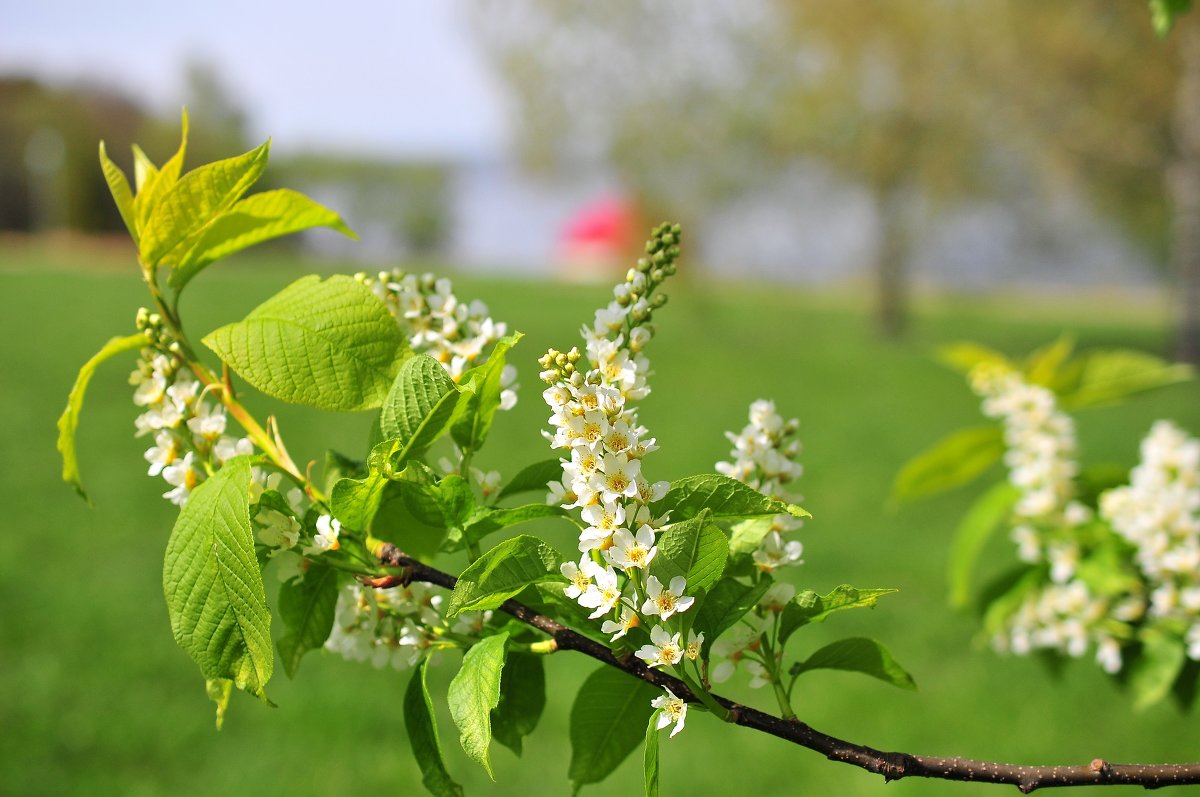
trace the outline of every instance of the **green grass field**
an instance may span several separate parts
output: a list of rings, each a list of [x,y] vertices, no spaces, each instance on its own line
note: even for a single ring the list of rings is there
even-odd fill
[[[1066,327],[1085,344],[1165,349],[1165,323],[1117,301],[945,302],[922,305],[911,339],[900,345],[878,341],[855,302],[797,288],[716,286],[681,278],[659,320],[660,333],[650,352],[657,375],[641,415],[663,447],[648,463],[657,478],[708,470],[728,452],[722,430],[741,427],[750,400],[773,396],[784,416],[801,418],[804,504],[815,516],[802,532],[806,564],[789,572],[796,584],[824,591],[840,583],[901,588],[872,612],[849,613],[799,634],[791,649],[800,655],[838,636],[871,635],[888,645],[921,686],[912,694],[851,674],[816,673],[801,681],[795,702],[799,717],[822,730],[883,749],[1033,763],[1084,763],[1097,756],[1124,762],[1200,759],[1196,720],[1165,704],[1140,714],[1091,661],[1075,662],[1056,678],[1035,660],[1001,658],[974,643],[974,619],[948,610],[943,596],[947,542],[971,490],[891,512],[884,506],[891,479],[902,461],[945,432],[978,419],[977,405],[956,375],[943,371],[928,355],[934,344],[968,337],[1017,354],[1053,338]],[[144,294],[132,269],[75,268],[76,261],[29,250],[0,249],[0,430],[5,458],[0,473],[4,534],[0,570],[0,794],[269,795],[423,793],[405,735],[400,704],[408,676],[313,653],[293,683],[280,674],[270,688],[277,710],[236,695],[224,731],[217,733],[197,669],[172,641],[161,591],[161,559],[174,514],[160,480],[146,479],[127,380],[131,358],[102,370],[92,383],[80,433],[83,474],[97,505],[91,510],[60,482],[54,425],[77,368],[108,336],[127,333]],[[733,793],[833,795],[1009,793],[997,787],[906,780],[886,786],[882,779],[694,712],[683,735],[662,743],[664,794]],[[608,288],[462,278],[456,285],[459,296],[485,298],[496,317],[529,335],[514,354],[523,387],[518,409],[500,418],[481,463],[508,473],[548,454],[538,430],[546,422],[533,360],[549,345],[568,348]],[[548,661],[550,705],[522,760],[494,747],[495,784],[462,754],[447,715],[440,728],[451,771],[471,794],[567,794],[566,720],[575,689],[594,664],[566,652]],[[1134,462],[1137,442],[1155,418],[1167,417],[1200,432],[1200,386],[1191,383],[1078,418],[1086,461]],[[242,314],[300,273],[269,258],[235,260],[198,279],[182,310],[194,336]],[[319,458],[326,446],[359,453],[367,436],[365,415],[319,420],[314,412],[274,407],[296,460]],[[641,789],[638,755],[587,794],[626,795]],[[770,711],[774,701],[741,682],[724,691]],[[1012,560],[1009,543],[997,539],[987,558],[993,571]],[[442,694],[457,662],[442,656],[431,686]],[[573,533],[557,525],[546,532],[564,551],[572,547]]]

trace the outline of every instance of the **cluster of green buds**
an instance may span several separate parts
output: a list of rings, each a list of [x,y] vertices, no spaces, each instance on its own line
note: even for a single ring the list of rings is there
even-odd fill
[[[582,355],[576,346],[569,351],[564,353],[552,347],[537,361],[543,370],[539,372],[539,378],[549,384],[553,384],[560,380],[571,381],[577,371],[576,366]]]

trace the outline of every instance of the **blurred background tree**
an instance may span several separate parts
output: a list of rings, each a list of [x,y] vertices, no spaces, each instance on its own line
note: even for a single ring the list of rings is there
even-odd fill
[[[1168,238],[1164,176],[1183,148],[1171,129],[1177,101],[1196,95],[1180,85],[1176,40],[1156,41],[1144,2],[1096,0],[1064,4],[1011,0],[832,3],[762,0],[692,4],[646,0],[617,8],[546,0],[477,0],[477,32],[518,97],[521,145],[530,161],[550,169],[596,154],[609,160],[649,212],[686,219],[808,158],[828,163],[871,193],[876,209],[874,285],[879,330],[894,337],[904,330],[907,315],[911,231],[923,219],[971,196],[998,197],[1016,206],[1031,192],[1050,202],[1067,195],[1083,199],[1162,259]],[[1196,322],[1182,312],[1179,340],[1200,341]],[[1198,282],[1177,258],[1175,266],[1181,285]]]

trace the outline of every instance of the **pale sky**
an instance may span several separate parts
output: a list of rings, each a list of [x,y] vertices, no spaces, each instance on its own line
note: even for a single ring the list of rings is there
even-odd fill
[[[0,73],[23,72],[60,82],[89,78],[121,88],[165,115],[175,114],[186,99],[181,94],[182,65],[189,59],[209,61],[248,114],[255,139],[273,135],[276,152],[310,150],[405,155],[465,155],[495,152],[503,147],[508,128],[504,89],[471,38],[462,0],[361,0],[265,2],[261,0],[205,0],[199,3],[120,0],[0,0]]]

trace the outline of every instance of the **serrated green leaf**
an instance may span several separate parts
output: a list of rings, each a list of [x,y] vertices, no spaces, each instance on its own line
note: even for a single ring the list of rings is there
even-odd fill
[[[1140,654],[1132,663],[1129,675],[1129,684],[1134,696],[1134,708],[1141,711],[1160,701],[1169,693],[1186,660],[1186,649],[1182,640],[1153,628],[1146,628],[1138,635],[1142,644]]]
[[[327,227],[353,239],[357,237],[337,213],[315,202],[303,194],[289,189],[278,189],[255,194],[241,199],[215,218],[204,229],[187,241],[186,246],[172,266],[169,283],[178,291],[193,277],[211,263],[266,241],[312,228]]]
[[[798,629],[806,624],[823,622],[833,612],[849,609],[873,607],[881,596],[897,592],[897,589],[879,588],[860,589],[846,585],[840,585],[827,594],[823,596],[811,590],[805,590],[797,594],[785,608],[780,617],[779,641],[781,645]]]
[[[947,436],[906,463],[897,476],[892,488],[892,502],[912,501],[959,487],[972,481],[1001,459],[1005,450],[1002,430],[997,425],[984,425],[959,430]]]
[[[664,498],[652,506],[653,515],[659,516],[670,510],[672,519],[677,521],[695,517],[705,510],[710,512],[713,520],[739,519],[788,514],[800,518],[807,518],[812,516],[800,506],[772,499],[734,479],[716,474],[702,474],[681,479],[673,483]]]
[[[237,687],[265,699],[264,688],[273,671],[269,613],[259,567],[255,556],[249,509],[250,458],[234,458],[192,491],[176,522],[168,542],[164,567],[163,584],[174,637],[179,645],[195,660],[206,679],[230,678]]]
[[[144,239],[154,210],[162,200],[177,184],[186,155],[189,126],[186,110],[182,113],[180,145],[175,154],[159,169],[146,169],[138,182],[138,190],[133,205],[133,213],[139,234],[139,242]],[[148,259],[144,262],[151,263],[156,261]]]
[[[665,584],[677,576],[686,577],[688,595],[700,591],[707,591],[721,579],[728,557],[728,542],[723,532],[711,523],[708,510],[704,508],[698,516],[675,524],[659,535],[656,545],[658,549],[649,571]]]
[[[338,592],[336,571],[332,567],[314,562],[301,578],[285,582],[280,588],[278,611],[287,631],[276,643],[285,672],[290,678],[294,678],[304,653],[322,647],[328,638],[333,625]]]
[[[701,603],[694,622],[694,629],[705,634],[704,651],[705,655],[720,635],[733,626],[744,616],[757,605],[773,583],[770,578],[763,578],[756,583],[747,585],[733,578],[724,577],[710,589]]]
[[[482,765],[494,781],[488,750],[492,739],[491,712],[498,705],[502,675],[505,663],[507,631],[483,639],[474,645],[464,654],[462,666],[450,684],[448,698],[451,715],[460,732],[460,742],[468,757]]]
[[[976,500],[961,521],[953,539],[948,558],[949,604],[956,608],[964,608],[969,604],[974,567],[988,539],[1009,515],[1020,495],[1019,491],[1007,482],[999,482]]]
[[[450,775],[445,766],[437,731],[435,715],[427,684],[428,657],[420,663],[410,680],[404,697],[404,715],[409,742],[416,761],[422,772],[422,781],[427,790],[436,797],[462,797],[463,789]]]
[[[661,709],[652,712],[647,724],[645,740],[644,757],[644,780],[646,797],[659,797],[659,730],[657,726],[658,717]]]
[[[1156,356],[1139,351],[1118,349],[1092,352],[1085,359],[1076,389],[1061,398],[1062,407],[1069,409],[1098,406],[1115,403],[1128,396],[1191,380],[1196,374],[1187,364],[1168,362]]]
[[[501,389],[500,382],[506,359],[506,354],[524,335],[518,332],[500,339],[494,346],[485,363],[464,373],[459,382],[464,383],[474,380],[475,392],[452,426],[451,433],[456,443],[463,449],[477,450],[482,446],[489,432],[500,403]]]
[[[541,655],[513,652],[508,655],[501,681],[499,702],[491,716],[493,738],[519,756],[522,754],[522,738],[534,732],[546,704],[544,663]]]
[[[938,348],[935,354],[936,359],[944,365],[963,374],[968,374],[976,367],[982,364],[987,363],[1010,370],[1018,370],[1012,362],[1002,354],[990,348],[971,342],[960,342],[947,345]]]
[[[823,647],[798,666],[797,671],[804,672],[820,669],[832,669],[862,673],[904,689],[916,690],[916,685],[911,676],[902,668],[884,645],[872,639],[858,637],[839,640]]]
[[[63,459],[62,477],[65,482],[73,487],[79,495],[90,502],[82,486],[75,441],[75,437],[88,384],[100,364],[118,354],[144,347],[148,341],[142,334],[112,338],[91,358],[81,368],[68,396],[67,405],[57,421],[58,434],[57,447]]]
[[[429,446],[449,430],[453,422],[464,413],[475,390],[473,381],[457,386],[441,364],[428,355],[420,354],[407,359],[400,369],[381,407],[380,424],[381,433],[386,438],[397,438],[401,441],[400,452],[394,459],[401,468],[409,459],[420,458]]]
[[[407,342],[394,319],[370,289],[350,277],[337,275],[323,281],[315,275],[299,279],[252,311],[244,320],[218,328],[202,341],[254,387],[276,399],[332,411],[359,411],[378,407],[386,397],[403,358],[409,353]]]
[[[155,201],[144,224],[140,226],[141,236],[141,255],[144,263],[154,265],[180,245],[201,231],[229,208],[259,179],[267,164],[270,145],[269,140],[261,146],[242,155],[200,166],[175,181],[163,195]],[[135,205],[152,186],[149,180],[135,199]],[[166,170],[165,165],[158,181]]]
[[[558,569],[563,560],[558,552],[539,539],[525,535],[520,535],[498,545],[486,552],[460,575],[447,609],[447,616],[452,617],[463,611],[494,609],[529,585],[548,580],[565,580]]]
[[[133,195],[126,175],[107,155],[105,145],[102,140],[99,145],[99,158],[105,179],[123,221],[132,239],[136,245],[139,239],[133,208]]]
[[[558,457],[534,463],[522,469],[505,485],[501,489],[497,495],[497,501],[519,493],[541,491],[548,492],[548,482],[559,481],[562,477],[562,464]]]
[[[572,752],[568,775],[576,791],[583,785],[603,781],[643,740],[647,722],[653,711],[651,701],[660,694],[657,688],[618,669],[603,666],[584,681],[572,707],[570,717],[570,737]]]

